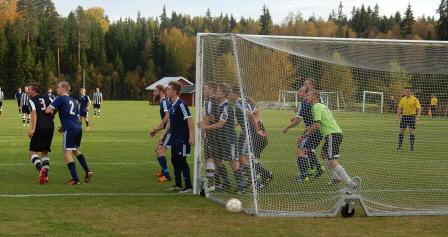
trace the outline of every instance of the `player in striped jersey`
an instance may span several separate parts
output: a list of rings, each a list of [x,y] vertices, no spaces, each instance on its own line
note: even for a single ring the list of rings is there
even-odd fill
[[[150,136],[153,137],[161,130],[165,129],[166,125],[169,120],[169,110],[171,106],[171,102],[166,96],[166,88],[162,85],[157,85],[153,93],[153,95],[157,101],[159,101],[160,106],[160,110],[161,122],[151,131]],[[171,177],[169,171],[165,155],[165,151],[170,145],[170,140],[171,134],[167,132],[166,136],[162,137],[159,142],[156,148],[156,152],[158,161],[161,167],[161,171],[156,173],[156,176],[159,177],[159,181],[163,182],[166,181],[171,181]]]
[[[2,113],[2,109],[4,98],[4,94],[2,90],[1,91],[1,86],[0,89],[0,116]]]
[[[51,102],[48,97],[40,95],[40,86],[37,84],[29,84],[28,94],[30,98],[29,102],[31,114],[31,127],[28,133],[30,140],[29,152],[30,158],[33,164],[39,172],[39,183],[44,184],[48,182],[48,173],[50,166],[50,160],[48,154],[51,150],[51,145],[53,137],[54,128],[53,115],[45,113],[46,107],[50,105]],[[41,156],[39,158],[39,152]]]
[[[96,90],[92,97],[93,99],[93,100],[94,118],[98,117],[99,119],[101,111],[101,106],[103,101],[103,97],[102,93],[101,93],[99,88],[96,88]]]
[[[20,101],[20,105],[22,117],[23,126],[29,126],[30,118],[29,98],[28,93],[28,86],[24,86],[24,91],[21,96]]]

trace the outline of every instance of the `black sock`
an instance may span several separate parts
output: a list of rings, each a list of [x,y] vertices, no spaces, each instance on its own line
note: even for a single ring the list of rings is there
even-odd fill
[[[312,151],[310,151],[308,156],[310,161],[311,167],[312,168],[317,168],[315,169],[320,170],[321,168],[321,166],[318,160],[317,159],[316,153]]]
[[[31,161],[38,171],[40,171],[42,167],[42,163],[40,158],[38,158],[40,157],[36,155],[37,156],[33,156],[31,159]]]
[[[85,120],[86,126],[89,127],[89,121]]]
[[[81,154],[77,156],[77,159],[86,173],[89,172],[90,172],[90,170],[85,159],[85,158],[83,154]]]
[[[244,187],[242,172],[242,171],[243,170],[239,169],[235,171],[233,171],[234,173],[235,180],[237,185],[237,189],[240,190],[242,190]]]
[[[182,187],[181,174],[181,168],[178,163],[180,163],[179,162],[177,158],[178,157],[172,156],[171,159],[172,164],[174,168],[175,184],[176,187]]]
[[[307,166],[307,161],[305,157],[300,157],[300,155],[297,159],[298,164],[299,168],[300,178],[304,178],[308,176],[307,174],[308,164]]]
[[[272,177],[271,173],[259,163],[255,163],[254,165],[255,169],[255,172],[257,175],[260,174],[262,178],[263,183],[264,182],[268,179],[271,179]]]
[[[67,163],[67,166],[71,174],[73,180],[77,182],[79,182],[79,178],[77,174],[76,167],[76,166],[75,162],[69,162],[71,163]]]
[[[402,146],[404,136],[401,132],[399,135],[399,148],[403,147]]]
[[[226,168],[224,164],[221,164],[217,165],[217,174],[218,172],[221,179],[222,179],[222,184],[226,187],[224,188],[229,188],[230,186],[230,182]]]
[[[414,148],[415,136],[414,134],[410,134],[410,139],[411,149],[413,149]]]

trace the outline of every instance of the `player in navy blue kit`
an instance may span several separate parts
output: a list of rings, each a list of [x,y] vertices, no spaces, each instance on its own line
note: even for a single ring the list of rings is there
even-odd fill
[[[22,113],[21,106],[21,100],[23,93],[21,88],[17,88],[17,93],[15,95],[16,103],[17,101],[19,115],[23,114]]]
[[[182,89],[182,85],[176,81],[172,81],[167,85],[166,93],[172,104],[169,110],[169,120],[164,131],[163,138],[170,132],[171,134],[171,161],[174,167],[175,185],[172,190],[176,191],[180,191],[180,193],[191,193],[193,192],[190,174],[190,169],[186,159],[189,156],[191,147],[194,143],[193,123],[190,111],[189,111],[188,107],[183,100],[178,97]],[[182,174],[185,182],[185,188],[182,190]]]
[[[150,135],[152,137],[156,136],[157,133],[165,128],[169,120],[169,110],[171,106],[171,102],[166,96],[166,88],[162,85],[157,85],[153,93],[156,100],[159,101],[160,107],[160,116],[162,120],[151,132]],[[170,140],[171,134],[167,132],[166,136],[162,137],[159,142],[156,149],[157,158],[159,163],[161,167],[161,171],[156,173],[156,176],[159,177],[159,181],[163,182],[166,181],[171,181],[171,176],[170,176],[165,155],[165,151],[170,145]]]
[[[80,181],[76,169],[76,165],[72,156],[74,153],[85,172],[84,184],[90,181],[93,174],[89,168],[86,160],[80,149],[82,134],[82,129],[79,114],[78,105],[76,100],[69,96],[70,86],[68,82],[63,81],[58,84],[57,91],[58,97],[49,105],[45,111],[47,113],[53,113],[56,109],[59,113],[59,117],[62,125],[61,131],[63,132],[63,142],[62,140],[64,158],[71,174],[72,178],[68,183],[70,186],[78,184]]]
[[[323,137],[319,130],[311,134],[313,135],[307,137],[303,135],[299,137],[299,142],[297,151],[298,155],[298,158],[297,162],[299,167],[299,175],[297,181],[301,183],[308,180],[308,168],[314,169],[315,177],[320,177],[322,174],[322,169],[316,154],[317,148]],[[285,133],[291,128],[296,126],[303,120],[305,127],[304,134],[313,124],[312,105],[306,100],[307,88],[304,86],[299,89],[298,94],[302,100],[299,111],[296,116],[287,127],[283,130]],[[309,164],[307,163],[309,158]],[[312,167],[307,167],[310,165]]]
[[[40,86],[37,84],[28,84],[29,105],[31,118],[31,126],[28,135],[30,138],[29,155],[33,164],[39,172],[39,183],[44,184],[48,182],[48,174],[50,166],[50,160],[48,154],[51,150],[51,145],[53,137],[54,128],[53,115],[45,113],[46,108],[50,105],[51,101],[46,97],[40,95]],[[41,155],[39,158],[39,152]]]
[[[86,90],[83,88],[81,88],[79,100],[79,113],[81,121],[81,125],[84,118],[86,125],[86,130],[89,130],[90,128],[89,124],[88,113],[91,103],[91,101],[88,95],[86,95]]]

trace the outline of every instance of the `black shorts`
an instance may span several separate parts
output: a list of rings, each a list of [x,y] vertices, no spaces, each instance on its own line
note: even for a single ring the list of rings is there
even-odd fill
[[[0,109],[2,107],[3,103],[3,102],[0,101]]]
[[[21,111],[22,113],[23,114],[30,114],[30,110],[28,106],[24,105],[24,107],[23,105]]]
[[[416,116],[414,115],[402,115],[400,123],[400,128],[403,129],[407,128],[408,126],[411,129],[415,129],[416,121]]]
[[[41,152],[46,151],[51,152],[51,146],[53,137],[54,129],[54,128],[50,129],[37,129],[33,135],[31,139],[29,147],[29,151],[37,152]]]
[[[171,152],[172,156],[181,157],[186,157],[190,155],[191,146],[183,141],[173,141],[171,145]]]
[[[78,149],[76,148],[79,148],[81,144],[82,134],[82,129],[81,128],[77,129],[69,129],[63,132],[63,140],[62,144],[63,148],[63,151],[74,151]]]
[[[317,131],[315,132],[309,136],[305,137],[298,145],[299,150],[300,149],[315,150],[316,150],[318,146],[323,138],[323,137],[320,131]]]
[[[342,142],[343,138],[343,137],[342,133],[335,133],[325,137],[325,142],[322,150],[326,155],[328,160],[335,160],[339,158],[340,154],[340,146]]]
[[[101,107],[101,104],[93,104],[93,108],[98,109],[102,108]]]
[[[172,142],[171,140],[172,136],[171,138],[171,133],[167,133],[160,141],[158,145],[160,145],[164,147],[165,148],[170,148],[171,146],[171,142]]]
[[[86,109],[81,109],[79,115],[81,116],[79,117],[83,117],[87,118],[88,116],[88,110]]]

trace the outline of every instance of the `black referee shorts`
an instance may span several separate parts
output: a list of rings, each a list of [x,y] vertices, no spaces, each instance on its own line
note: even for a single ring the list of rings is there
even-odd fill
[[[41,152],[46,151],[51,152],[51,146],[53,137],[54,129],[37,129],[33,135],[31,139],[29,147],[29,151],[37,152]]]
[[[402,115],[400,123],[400,128],[403,129],[407,128],[408,126],[411,129],[415,129],[416,127],[416,116],[414,115]]]

